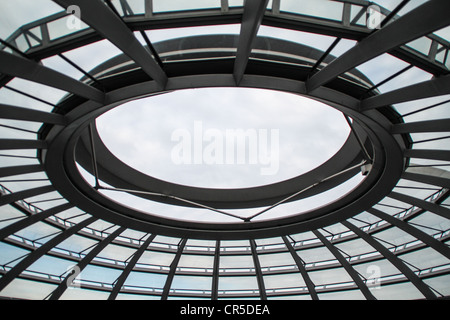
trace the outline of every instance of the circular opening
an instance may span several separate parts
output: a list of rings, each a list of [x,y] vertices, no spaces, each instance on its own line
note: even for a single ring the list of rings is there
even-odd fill
[[[348,137],[350,130],[342,113],[320,102],[294,94],[269,90],[242,88],[204,88],[181,90],[128,102],[108,112],[96,119],[98,132],[106,147],[119,159],[131,167],[145,174],[168,182],[195,187],[210,188],[244,188],[261,186],[282,181],[300,175],[317,167],[334,155],[342,146]]]

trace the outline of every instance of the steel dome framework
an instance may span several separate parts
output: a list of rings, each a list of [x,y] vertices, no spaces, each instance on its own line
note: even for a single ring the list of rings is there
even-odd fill
[[[320,1],[323,10],[307,11],[309,1],[210,1],[209,7],[174,3],[169,11],[156,0],[53,0],[65,10],[26,24],[1,42],[0,65],[2,137],[0,141],[1,227],[0,296],[7,298],[54,299],[65,298],[122,299],[237,298],[266,299],[445,299],[450,293],[449,205],[450,115],[449,41],[435,32],[449,26],[450,3],[444,0],[428,0],[401,14],[413,1],[399,1],[391,11],[381,7],[381,27],[367,28],[366,14],[373,3],[363,0]],[[108,110],[131,100],[182,89],[207,87],[243,87],[285,91],[319,100],[343,112],[353,123],[352,132],[343,148],[323,166],[288,181],[249,190],[203,190],[179,187],[138,173],[115,158],[102,143],[95,128],[95,119]],[[373,166],[356,190],[319,209],[277,220],[243,221],[233,224],[197,223],[166,219],[143,214],[103,197],[98,184],[87,184],[78,171],[79,164],[98,180],[141,197],[171,205],[200,206],[221,210],[269,205],[285,200],[294,201],[329,190],[360,172],[361,160]],[[240,34],[195,36],[152,43],[147,35],[157,29],[240,24]],[[66,52],[106,40],[122,52],[87,71],[69,59]],[[257,35],[261,25],[322,35],[335,39],[326,51],[316,50],[307,43],[296,43]],[[404,61],[408,66],[395,72],[380,64],[386,78],[375,84],[357,68],[384,54]],[[433,76],[386,92],[377,90],[416,67]],[[41,61],[56,55],[83,74],[78,80],[44,65]],[[354,40],[356,45],[335,58],[331,53],[340,41]],[[82,26],[75,30],[67,27],[74,9],[80,9]],[[18,78],[39,85],[40,93],[20,89],[15,83]],[[24,99],[23,106],[7,102],[10,94]],[[51,101],[54,90],[65,96]]]

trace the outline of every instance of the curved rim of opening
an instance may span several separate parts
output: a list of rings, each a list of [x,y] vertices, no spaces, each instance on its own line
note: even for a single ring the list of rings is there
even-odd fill
[[[347,95],[325,89],[320,98],[317,94],[309,97],[325,102],[348,115],[360,125],[361,132],[365,132],[374,150],[374,161],[372,169],[363,182],[351,193],[326,206],[304,213],[275,220],[243,222],[239,223],[196,223],[163,218],[140,212],[114,202],[105,197],[83,179],[79,171],[75,159],[81,164],[84,160],[86,168],[92,161],[86,128],[101,114],[118,105],[136,98],[156,94],[160,92],[153,81],[134,86],[126,86],[111,93],[110,103],[99,107],[95,102],[84,102],[70,114],[71,123],[63,128],[54,128],[55,132],[50,134],[54,137],[45,154],[45,166],[50,179],[61,194],[87,212],[94,212],[99,218],[147,232],[156,232],[171,236],[186,236],[205,239],[233,239],[274,236],[289,232],[306,230],[340,221],[344,217],[350,217],[370,207],[382,199],[398,180],[402,171],[403,161],[402,153],[397,140],[385,129],[389,120],[376,111],[363,114],[352,108],[332,100],[340,101]],[[198,75],[179,78],[168,84],[171,91],[191,87],[236,86],[231,75]],[[356,142],[344,144],[342,154],[338,153],[322,166],[308,173],[315,176],[323,173],[324,166],[347,165],[360,154],[359,150],[355,153]],[[279,78],[275,83],[273,77],[245,76],[249,82],[246,86],[267,89],[274,89],[292,92],[292,81]],[[102,179],[109,174],[115,179],[116,185],[125,186],[134,178],[128,175],[121,176],[122,169],[127,173],[132,172],[124,164],[116,168],[112,162],[115,156],[100,151],[100,163],[113,166],[111,171],[106,170]],[[274,197],[268,197],[261,191],[275,192],[280,189],[278,184],[253,189],[258,198],[253,201],[252,206],[268,201],[273,204]],[[245,198],[242,202],[221,202],[231,207],[242,207],[250,202]],[[185,191],[195,195],[201,189],[188,187]],[[287,190],[287,196],[300,189],[294,183],[295,188]],[[205,190],[206,192],[220,195],[221,190]],[[230,191],[225,190],[226,200],[237,200],[229,198]],[[237,194],[241,199],[244,194],[241,190],[236,190]],[[147,179],[142,173],[137,172],[139,179]],[[346,148],[353,152],[353,158],[346,152]],[[170,203],[173,199],[157,197]],[[297,181],[304,183],[305,174]],[[341,156],[347,157],[348,161],[343,163]],[[350,175],[356,174],[361,169],[357,168]],[[222,204],[215,199],[214,204]],[[332,174],[337,171],[334,166]],[[277,89],[272,86],[277,83]]]

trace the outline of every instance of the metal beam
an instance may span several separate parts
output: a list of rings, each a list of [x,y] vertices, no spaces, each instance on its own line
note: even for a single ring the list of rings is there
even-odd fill
[[[417,173],[407,172],[402,173],[402,178],[408,180],[414,181],[422,183],[450,189],[450,178],[441,177],[423,174]]]
[[[256,248],[256,243],[254,239],[250,239],[250,244],[255,270],[257,281],[260,296],[261,300],[267,300],[267,295],[265,287],[264,280],[262,274],[261,267],[258,256]]]
[[[0,150],[24,149],[46,149],[47,147],[47,142],[42,140],[34,140],[14,139],[0,139]]]
[[[350,264],[336,247],[324,236],[317,230],[312,231],[316,236],[328,249],[336,258],[339,262],[344,268],[350,276],[361,291],[365,298],[369,300],[377,300],[370,291],[366,284],[363,281],[354,268]]]
[[[240,83],[245,72],[249,57],[260,26],[269,0],[246,0],[244,6],[244,11],[242,19],[241,27],[233,73],[237,86]]]
[[[0,104],[0,118],[7,119],[19,120],[35,122],[40,122],[52,124],[63,125],[65,124],[65,120],[64,116],[60,114],[44,112],[36,110],[25,108],[8,105]]]
[[[52,184],[47,186],[39,187],[16,192],[10,194],[0,195],[0,206],[28,198],[54,191],[55,189]]]
[[[102,240],[92,249],[85,256],[73,269],[77,275],[82,272],[85,267],[108,245],[119,235],[127,229],[124,227],[120,227],[112,233],[109,236]],[[74,278],[73,274],[69,274],[59,285],[52,293],[49,300],[55,300],[59,299],[71,283],[68,283],[70,279]]]
[[[95,217],[91,217],[63,231],[59,234],[48,241],[41,246],[37,248],[29,254],[18,263],[10,270],[0,278],[0,292],[13,280],[17,278],[20,274],[41,257],[49,251],[60,243],[76,233],[85,227],[97,220]]]
[[[176,270],[178,264],[187,241],[187,239],[182,239],[179,244],[178,247],[177,253],[176,253],[175,257],[170,266],[169,274],[168,275],[164,286],[162,295],[161,300],[167,300],[169,295],[170,290]]]
[[[435,0],[427,2],[377,31],[371,34],[357,44],[352,48],[318,72],[307,81],[306,86],[308,91],[310,92],[334,79],[345,72],[350,70],[367,61],[404,44],[448,25],[449,24],[448,15],[450,8],[450,3],[446,0]]]
[[[140,258],[145,251],[156,236],[156,234],[151,234],[147,239],[139,248],[134,254],[130,261],[131,262],[128,262],[124,270],[116,281],[112,290],[108,298],[108,300],[115,300],[126,280]]]
[[[104,93],[95,88],[92,87],[54,70],[46,67],[34,61],[2,51],[0,51],[0,72],[13,76],[21,78],[69,92],[82,97],[98,102],[103,103],[104,101]]]
[[[375,208],[372,208],[367,210],[370,213],[376,216],[381,219],[386,221],[411,235],[412,236],[418,239],[444,256],[448,259],[450,259],[450,248],[446,245],[433,237],[420,230],[416,228],[404,221],[396,218]]]
[[[448,150],[435,150],[429,149],[431,150],[411,149],[406,149],[404,153],[405,157],[414,158],[426,159],[444,161],[450,161],[450,151]]]
[[[37,164],[32,165],[14,166],[0,168],[0,178],[8,177],[10,176],[26,174],[39,172],[44,170],[43,169],[42,165],[38,164]]]
[[[437,120],[421,121],[406,123],[397,124],[392,126],[391,133],[395,134],[408,133],[434,132],[450,132],[450,118],[448,119],[441,119]]]
[[[391,91],[365,99],[361,103],[361,110],[364,111],[393,104],[443,95],[450,93],[450,75],[446,75],[438,78],[434,78],[430,80],[411,85]]]
[[[347,221],[343,221],[342,224],[356,234],[370,245],[382,255],[396,267],[408,280],[412,282],[419,291],[428,299],[436,299],[436,296],[430,288],[401,260],[393,253],[370,235],[363,231],[359,228]]]
[[[319,300],[317,293],[315,289],[315,285],[312,281],[307,272],[302,260],[297,253],[289,241],[286,236],[282,236],[282,238],[286,246],[294,260],[303,278],[306,285],[307,285],[308,289],[310,295],[313,300]]]
[[[219,276],[220,256],[220,240],[216,240],[216,246],[215,250],[213,267],[212,286],[212,290],[211,299],[213,300],[217,300],[218,298],[218,284]]]
[[[51,216],[61,212],[69,209],[73,207],[73,204],[67,203],[62,205],[34,214],[20,220],[1,229],[0,230],[0,241],[15,233],[28,227],[33,224],[44,220]]]
[[[99,0],[52,0],[66,9],[71,5],[77,5],[81,11],[81,19],[122,51],[133,60],[153,79],[157,82],[161,89],[165,87],[168,78],[164,71],[153,58],[149,52],[143,47],[126,24],[105,4]]]
[[[443,217],[447,219],[450,219],[450,209],[428,201],[416,198],[411,196],[396,192],[392,192],[387,196],[390,198],[404,202],[426,210]]]

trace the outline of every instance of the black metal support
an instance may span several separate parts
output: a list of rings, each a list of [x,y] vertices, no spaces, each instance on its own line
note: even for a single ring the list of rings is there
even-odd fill
[[[313,233],[328,249],[336,258],[339,262],[344,268],[353,280],[367,300],[374,300],[376,299],[367,286],[356,271],[345,258],[341,253],[326,237],[322,235],[320,231],[314,229]]]
[[[303,262],[286,236],[282,236],[282,238],[286,246],[294,260],[302,276],[304,281],[308,288],[309,294],[310,294],[312,299],[315,300],[319,300],[317,293],[315,289],[315,286],[308,274],[305,267]]]
[[[108,245],[118,236],[124,231],[126,230],[126,228],[120,227],[112,233],[107,237],[101,241],[92,249],[85,256],[73,269],[76,273],[81,273],[86,266]],[[68,275],[59,285],[52,293],[49,299],[52,300],[57,300],[63,295],[66,290],[73,283],[69,283],[69,279],[74,279],[73,275]]]
[[[255,270],[258,287],[259,293],[261,300],[267,300],[267,295],[265,287],[264,281],[258,256],[256,243],[254,239],[250,239],[250,244]]]
[[[401,260],[393,253],[370,235],[363,231],[346,220],[341,223],[346,227],[352,231],[374,248],[382,255],[388,260],[410,280],[423,295],[428,299],[436,299],[436,296],[430,288]]]
[[[33,251],[23,259],[4,275],[0,280],[0,291],[2,291],[9,283],[20,275],[27,268],[41,257],[60,243],[76,233],[85,227],[97,220],[95,217],[91,217],[63,231],[58,235],[54,237]]]
[[[155,234],[151,235],[147,238],[147,239],[139,248],[134,254],[132,258],[127,264],[124,270],[116,281],[112,290],[108,298],[108,300],[115,300],[126,280],[140,258],[145,251],[156,236]]]
[[[170,290],[177,267],[178,264],[187,241],[187,239],[182,239],[179,244],[177,252],[174,259],[171,264],[170,267],[169,273],[166,280],[161,298],[161,300],[167,300],[169,295]]]
[[[341,56],[336,59],[308,80],[306,85],[309,93],[349,70],[373,58],[391,50],[403,44],[418,38],[448,25],[448,9],[450,9],[450,3],[445,0],[433,0],[422,5],[366,37],[356,45]],[[430,13],[424,16],[423,12]]]

